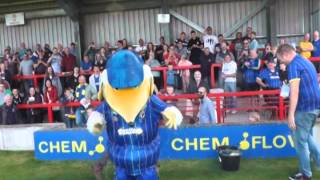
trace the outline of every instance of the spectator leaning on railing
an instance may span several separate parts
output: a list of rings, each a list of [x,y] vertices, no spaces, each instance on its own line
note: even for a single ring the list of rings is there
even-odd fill
[[[27,118],[24,118],[24,123],[41,123],[43,122],[43,118],[41,113],[41,109],[33,108],[29,108],[27,109],[26,110]],[[25,96],[24,103],[27,104],[42,104],[42,96],[41,98],[40,94],[36,93],[36,91],[34,87],[30,87],[29,90],[28,94]]]

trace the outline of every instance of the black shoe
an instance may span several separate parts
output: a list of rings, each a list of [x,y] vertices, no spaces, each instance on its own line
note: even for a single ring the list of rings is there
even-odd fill
[[[303,174],[301,173],[297,173],[289,177],[289,180],[301,180],[301,179],[303,176]]]
[[[312,178],[310,177],[308,177],[302,174],[302,173],[298,173],[294,175],[289,177],[289,180],[312,180]]]

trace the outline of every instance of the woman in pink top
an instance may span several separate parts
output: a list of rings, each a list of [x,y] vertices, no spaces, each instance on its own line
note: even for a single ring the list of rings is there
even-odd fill
[[[190,70],[188,69],[184,69],[186,70],[182,70],[181,69],[180,74],[182,81],[183,92],[187,92],[187,89],[189,85],[190,79]],[[182,55],[180,60],[178,64],[179,67],[187,66],[191,66],[192,64],[187,58],[185,55]]]

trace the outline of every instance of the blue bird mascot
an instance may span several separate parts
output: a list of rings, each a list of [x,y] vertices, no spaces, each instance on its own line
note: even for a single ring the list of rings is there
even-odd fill
[[[168,105],[162,101],[155,95],[153,95],[154,86],[152,73],[150,68],[142,63],[142,60],[132,52],[125,50],[120,50],[113,55],[107,64],[107,68],[103,72],[98,96],[102,103],[90,115],[87,122],[87,128],[91,134],[100,134],[105,127],[108,135],[107,142],[107,151],[116,168],[115,179],[120,180],[138,179],[139,180],[151,180],[158,179],[156,168],[156,164],[159,158],[160,149],[159,124],[162,119],[165,121],[165,125],[169,128],[175,129],[182,123],[182,114],[176,107]]]

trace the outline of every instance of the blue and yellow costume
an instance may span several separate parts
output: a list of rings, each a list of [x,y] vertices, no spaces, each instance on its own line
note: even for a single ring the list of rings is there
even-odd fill
[[[155,166],[158,160],[160,151],[160,140],[158,132],[160,119],[163,119],[167,121],[166,125],[170,128],[175,128],[182,122],[182,116],[179,110],[172,106],[169,106],[153,94],[153,78],[150,68],[144,66],[138,57],[129,51],[119,51],[108,61],[107,68],[103,73],[100,86],[99,97],[104,99],[100,106],[89,117],[87,126],[89,131],[95,133],[100,133],[99,127],[106,125],[108,135],[107,150],[110,158],[116,166],[116,172],[115,179],[149,179],[147,180],[157,179],[157,174]]]

